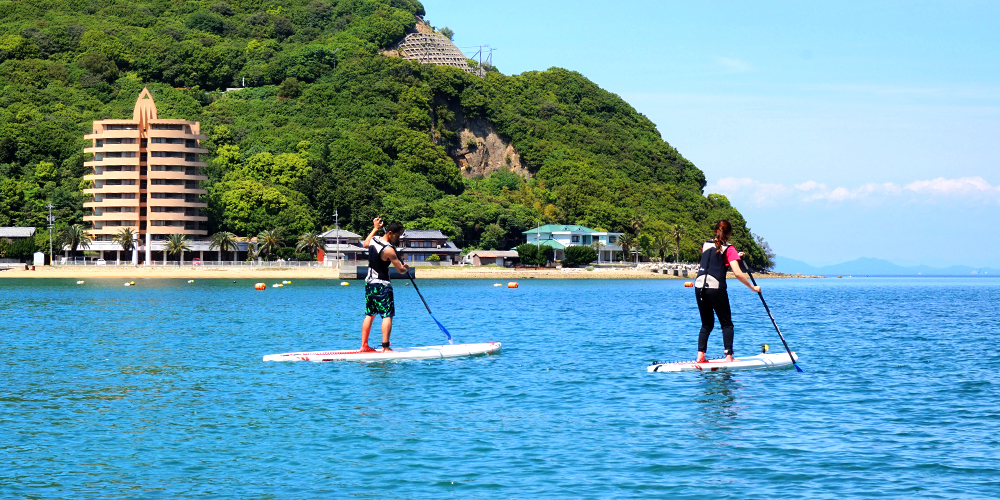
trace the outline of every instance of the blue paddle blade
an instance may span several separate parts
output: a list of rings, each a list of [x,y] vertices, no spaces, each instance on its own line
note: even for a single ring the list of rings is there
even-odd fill
[[[431,316],[434,321],[438,326],[445,334],[450,344],[453,344],[452,336],[442,324],[431,314]]]
[[[793,364],[798,372],[803,372],[803,370],[795,363],[793,363]]]

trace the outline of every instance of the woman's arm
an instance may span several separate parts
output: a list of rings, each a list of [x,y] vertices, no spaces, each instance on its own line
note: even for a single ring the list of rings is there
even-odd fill
[[[729,263],[735,277],[753,291],[757,293],[761,293],[761,287],[753,285],[750,281],[746,273],[743,272],[741,265],[741,260],[735,259]]]

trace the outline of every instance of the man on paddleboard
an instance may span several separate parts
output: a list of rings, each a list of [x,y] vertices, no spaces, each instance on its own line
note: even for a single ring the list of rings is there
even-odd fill
[[[715,238],[704,243],[697,277],[694,285],[702,326],[699,333],[697,363],[706,362],[705,354],[709,336],[714,327],[716,314],[722,328],[726,362],[734,361],[733,354],[734,328],[731,316],[731,310],[726,285],[727,268],[730,268],[736,277],[754,292],[761,293],[761,288],[752,284],[739,265],[742,254],[728,243],[733,230],[728,220],[720,220],[714,228]]]
[[[368,249],[369,261],[365,288],[366,304],[365,317],[362,328],[362,341],[361,352],[374,352],[367,342],[375,315],[382,316],[382,347],[384,352],[391,352],[390,341],[392,318],[395,313],[393,292],[389,274],[389,263],[401,274],[408,274],[409,268],[399,260],[396,247],[404,229],[400,222],[392,222],[387,225],[384,237],[376,235],[383,226],[382,218],[374,218],[373,223],[374,227],[362,245]]]

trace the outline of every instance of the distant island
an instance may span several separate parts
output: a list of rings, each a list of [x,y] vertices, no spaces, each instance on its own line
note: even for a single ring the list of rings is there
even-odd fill
[[[780,256],[776,256],[775,261],[775,271],[790,274],[822,275],[826,276],[843,275],[909,276],[923,275],[928,276],[991,275],[1000,275],[1000,270],[985,268],[976,268],[968,266],[954,266],[939,268],[924,265],[907,267],[898,265],[886,260],[873,258],[861,258],[843,263],[825,266],[813,266],[804,262]]]

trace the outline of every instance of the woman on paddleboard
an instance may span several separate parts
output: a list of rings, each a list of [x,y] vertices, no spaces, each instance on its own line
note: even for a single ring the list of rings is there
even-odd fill
[[[695,283],[695,292],[702,324],[699,335],[697,362],[706,362],[705,354],[709,336],[714,327],[716,314],[722,327],[725,359],[728,362],[734,361],[733,354],[734,327],[731,317],[731,310],[726,285],[726,272],[730,268],[738,280],[755,292],[760,293],[761,288],[752,284],[739,265],[742,255],[729,242],[733,229],[728,220],[720,220],[714,228],[715,238],[704,243],[697,277]]]

